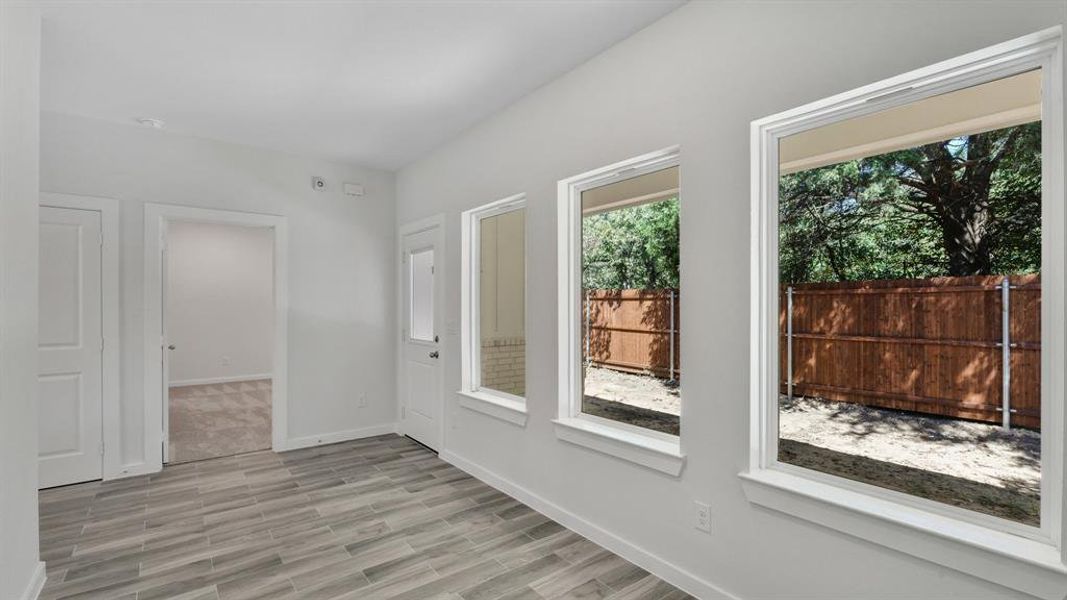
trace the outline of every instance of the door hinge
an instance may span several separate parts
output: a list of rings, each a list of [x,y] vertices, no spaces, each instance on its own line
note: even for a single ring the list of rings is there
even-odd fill
[[[104,245],[104,235],[102,231],[101,231],[99,235],[99,246],[102,248]]]
[[[98,448],[99,454],[100,456],[104,456],[105,452],[105,446],[104,442],[100,442]]]
[[[100,340],[100,350],[101,352],[104,351],[105,347],[105,338],[101,337]]]

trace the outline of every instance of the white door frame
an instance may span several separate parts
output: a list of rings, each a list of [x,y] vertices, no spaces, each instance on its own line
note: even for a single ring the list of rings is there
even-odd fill
[[[146,203],[144,207],[144,381],[145,449],[146,461],[156,470],[162,469],[167,432],[164,428],[165,386],[163,379],[163,341],[161,337],[164,321],[163,307],[163,259],[166,240],[166,222],[181,221],[272,228],[274,232],[274,341],[272,383],[272,450],[286,451],[288,442],[287,373],[288,278],[287,273],[287,219],[283,216],[172,205]]]
[[[102,473],[104,481],[123,476],[121,456],[120,342],[119,307],[120,290],[119,285],[120,206],[118,200],[111,198],[41,192],[38,206],[66,209],[96,211],[101,213],[101,300],[102,334],[104,341],[102,353],[102,454]]]
[[[404,414],[406,410],[404,402],[405,376],[404,363],[407,317],[404,308],[408,305],[405,296],[405,278],[407,274],[404,260],[405,256],[404,241],[406,236],[426,231],[435,230],[435,267],[444,266],[446,262],[445,239],[445,215],[441,213],[399,226],[396,247],[396,268],[397,278],[396,285],[398,302],[397,333],[399,342],[397,346],[397,396],[399,400],[397,407],[397,429],[402,435],[406,435]],[[434,276],[434,322],[436,331],[443,332],[438,343],[439,348],[445,348],[444,340],[449,332],[445,319],[445,269],[441,268]],[[448,359],[448,352],[442,352],[437,378],[438,396],[441,402],[438,427],[439,453],[445,451],[445,439],[446,403],[443,383],[445,367]]]

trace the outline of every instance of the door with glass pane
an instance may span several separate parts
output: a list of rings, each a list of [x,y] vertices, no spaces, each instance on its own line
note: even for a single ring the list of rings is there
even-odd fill
[[[439,226],[404,235],[402,246],[403,317],[402,326],[402,367],[400,384],[402,403],[402,432],[430,448],[437,449],[440,444],[441,394],[438,307],[441,300],[440,285],[436,264],[439,260]]]

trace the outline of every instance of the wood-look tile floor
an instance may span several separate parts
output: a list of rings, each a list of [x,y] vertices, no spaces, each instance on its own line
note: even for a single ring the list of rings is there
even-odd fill
[[[278,454],[268,451],[165,467],[162,473],[106,483],[94,482],[40,492],[42,560],[47,561],[48,580],[41,599],[96,598],[123,600],[333,599],[532,600],[595,598],[619,600],[675,600],[689,598],[686,594],[446,463],[408,438],[391,435]]]

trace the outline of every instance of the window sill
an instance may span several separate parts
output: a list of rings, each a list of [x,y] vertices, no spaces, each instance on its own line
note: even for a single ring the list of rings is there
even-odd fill
[[[681,453],[679,440],[669,441],[574,417],[554,420],[556,435],[559,439],[629,461],[675,477],[679,476],[685,462],[685,456]]]
[[[1059,550],[1052,544],[999,531],[898,503],[774,469],[764,469],[740,474],[746,496],[752,503],[793,516],[1020,591],[1046,599],[1062,599],[1067,585],[1067,570]]]
[[[465,408],[511,423],[520,427],[525,427],[527,420],[527,411],[524,403],[481,391],[459,391],[460,403]]]

